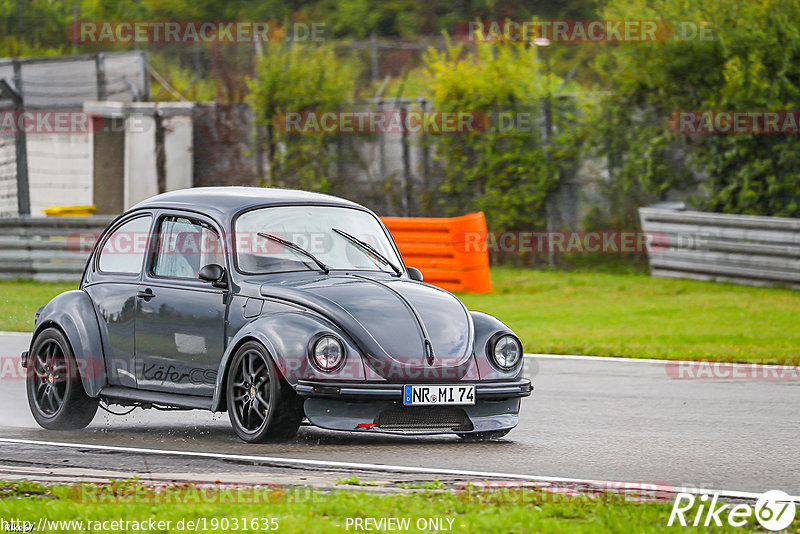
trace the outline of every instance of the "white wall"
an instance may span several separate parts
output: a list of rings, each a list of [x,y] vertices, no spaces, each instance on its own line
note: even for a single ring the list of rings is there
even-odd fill
[[[145,199],[158,194],[158,185],[156,159],[155,115],[131,113],[126,119],[124,181],[124,204],[126,209]]]
[[[166,187],[167,191],[193,187],[193,123],[191,115],[167,115],[163,118],[164,136]]]
[[[30,133],[26,136],[27,142],[28,175],[30,194],[31,216],[42,216],[44,207],[56,205],[89,205],[93,203],[92,181],[93,169],[93,153],[90,133],[60,133],[54,134]]]
[[[0,217],[17,215],[18,211],[17,196],[16,155],[15,138],[14,134],[0,134]]]
[[[124,184],[124,205],[126,209],[141,201],[158,194],[158,181],[156,159],[156,111],[163,110],[166,190],[172,190],[193,187],[193,126],[191,114],[192,104],[117,103],[103,102],[97,104],[111,115],[118,116],[120,112],[125,115]],[[93,133],[68,133],[48,134],[28,133],[27,138],[28,172],[32,216],[44,216],[43,209],[49,206],[93,205]],[[13,162],[0,168],[0,215],[16,215],[16,168]],[[3,136],[0,148],[0,163],[15,156],[13,136]]]

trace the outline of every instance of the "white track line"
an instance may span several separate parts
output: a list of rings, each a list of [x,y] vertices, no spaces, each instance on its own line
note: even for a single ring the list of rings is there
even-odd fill
[[[308,467],[350,469],[415,474],[442,475],[488,479],[507,479],[553,483],[598,485],[610,489],[620,489],[632,491],[665,491],[671,493],[682,492],[698,494],[718,494],[723,497],[753,499],[759,498],[761,493],[735,491],[683,488],[638,482],[622,482],[515,474],[438,468],[432,468],[305,459],[301,459],[192,451],[185,451],[74,443],[5,438],[0,438],[0,443],[6,443],[97,450],[124,453],[202,458],[220,460],[231,460],[266,463],[291,467]],[[795,501],[800,501],[800,497],[792,497]]]
[[[679,360],[654,359],[615,357],[592,356],[582,355],[566,355],[550,354],[526,353],[523,357],[531,359],[575,360],[597,361],[616,362],[632,362],[656,364],[664,364],[671,361],[674,362],[684,362]]]

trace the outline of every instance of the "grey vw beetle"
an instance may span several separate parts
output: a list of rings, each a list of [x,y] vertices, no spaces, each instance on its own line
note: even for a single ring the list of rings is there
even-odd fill
[[[133,407],[227,411],[235,433],[246,442],[293,438],[304,419],[322,428],[344,431],[414,434],[454,433],[466,440],[496,439],[517,425],[521,397],[531,395],[531,382],[523,377],[523,348],[517,336],[504,324],[488,314],[468,311],[457,296],[423,282],[419,270],[405,266],[389,231],[373,213],[356,203],[326,195],[279,189],[227,187],[190,189],[162,194],[138,204],[116,219],[100,237],[85,269],[79,290],[64,292],[38,311],[30,350],[23,354],[30,408],[39,425],[49,429],[81,429],[90,423],[100,402]]]

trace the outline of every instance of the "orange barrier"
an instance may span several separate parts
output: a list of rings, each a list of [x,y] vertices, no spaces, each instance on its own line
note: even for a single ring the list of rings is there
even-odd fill
[[[463,291],[477,293],[486,293],[492,291],[488,252],[485,245],[488,234],[484,213],[478,212],[455,218],[417,218],[385,217],[381,218],[392,234],[407,265],[415,267],[422,271],[425,281],[450,291]]]

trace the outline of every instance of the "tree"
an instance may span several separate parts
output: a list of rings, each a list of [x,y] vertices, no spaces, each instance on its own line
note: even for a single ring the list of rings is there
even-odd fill
[[[662,20],[672,22],[679,34],[665,42],[634,42],[609,45],[598,65],[614,93],[602,106],[604,115],[610,119],[596,131],[599,151],[609,159],[612,176],[618,189],[632,191],[640,189],[662,199],[669,190],[685,190],[698,183],[705,193],[696,199],[699,206],[718,212],[800,217],[800,136],[793,134],[732,133],[724,134],[671,132],[668,123],[669,114],[682,111],[764,111],[797,109],[800,102],[800,74],[796,67],[800,59],[800,0],[725,1],[688,3],[681,0],[658,0],[646,3],[638,0],[610,0],[602,17],[613,20]],[[697,28],[707,28],[708,39],[681,34],[679,22]]]

